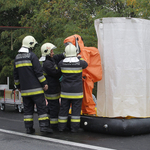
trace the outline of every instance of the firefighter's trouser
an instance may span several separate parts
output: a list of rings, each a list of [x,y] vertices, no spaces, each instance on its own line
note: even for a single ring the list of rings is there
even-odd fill
[[[71,130],[78,130],[80,126],[80,115],[81,111],[82,99],[69,99],[61,98],[61,102],[59,114],[58,121],[58,126],[59,130],[64,130],[67,126],[68,117],[70,106],[70,104],[72,104],[71,117],[70,124]]]
[[[82,102],[82,113],[85,114],[96,114],[95,106],[97,105],[95,103],[92,96],[92,92],[94,85],[94,84],[92,80],[89,76],[84,77],[86,78],[82,78],[83,84],[83,90],[84,96]]]
[[[59,99],[55,99],[51,100],[48,100],[48,106],[50,114],[50,124],[51,128],[57,128],[58,126],[58,115],[60,106],[59,101]]]
[[[49,119],[48,115],[46,111],[46,104],[44,94],[37,94],[39,95],[29,96],[23,97],[24,113],[24,118],[25,128],[28,128],[33,127],[33,118],[34,108],[34,104],[36,104],[38,116],[39,124],[40,127],[48,127],[49,125]]]

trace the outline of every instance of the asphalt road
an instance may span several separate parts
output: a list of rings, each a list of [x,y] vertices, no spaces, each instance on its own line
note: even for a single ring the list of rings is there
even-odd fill
[[[110,149],[123,150],[150,150],[150,134],[139,135],[133,136],[118,136],[96,133],[88,132],[81,129],[78,133],[72,133],[69,131],[62,132],[56,131],[55,130],[53,134],[44,134],[40,132],[37,117],[38,119],[37,113],[34,114],[34,127],[36,131],[35,134],[31,135],[26,134],[25,131],[23,120],[23,113],[16,112],[12,106],[6,106],[6,110],[4,111],[0,111],[0,150],[16,150],[14,149],[21,150],[31,150],[29,149],[35,150],[33,149],[40,150],[42,149],[47,150],[74,150],[78,149],[82,150],[87,149],[112,150]]]

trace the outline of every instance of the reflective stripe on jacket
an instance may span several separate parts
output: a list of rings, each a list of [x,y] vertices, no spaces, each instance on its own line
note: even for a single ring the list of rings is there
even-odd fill
[[[82,69],[84,69],[88,66],[87,62],[82,59],[83,60],[76,58],[78,57],[73,57],[73,59],[68,59],[68,58],[61,61],[60,62],[58,66],[61,68],[62,75],[61,88],[61,98],[74,99],[78,99],[83,98],[83,93],[82,76]]]
[[[14,64],[14,81],[16,86],[21,89],[21,96],[30,96],[44,93],[43,88],[47,82],[45,76],[43,74],[42,68],[36,55],[32,52],[27,53],[23,52],[24,53],[18,53],[18,54],[15,59]]]
[[[43,63],[43,74],[44,74],[46,78],[48,83],[48,87],[49,87],[47,91],[45,91],[46,98],[49,100],[58,99],[60,96],[60,84],[59,79],[61,76],[61,70],[57,67],[60,60],[64,59],[64,55],[62,54],[59,54],[55,55],[51,58],[50,56],[46,56],[46,60]]]
[[[46,94],[45,92],[45,98],[48,100],[55,100],[60,98],[60,93],[52,94]]]

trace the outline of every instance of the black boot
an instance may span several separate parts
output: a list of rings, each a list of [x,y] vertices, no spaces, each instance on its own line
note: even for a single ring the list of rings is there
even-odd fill
[[[26,128],[26,132],[27,134],[31,134],[35,132],[35,129],[32,127],[28,128]]]
[[[53,130],[51,128],[47,127],[40,127],[40,131],[43,132],[49,133],[53,133]]]

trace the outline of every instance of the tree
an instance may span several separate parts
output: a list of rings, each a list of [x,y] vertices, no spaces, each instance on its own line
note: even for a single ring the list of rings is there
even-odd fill
[[[57,48],[55,51],[56,54],[64,51],[64,46],[63,42],[65,38],[69,36],[74,34],[78,34],[83,37],[85,46],[90,46],[97,47],[97,38],[94,26],[94,20],[98,18],[109,17],[139,17],[149,19],[150,13],[150,3],[146,0],[35,0],[14,0],[10,1],[6,0],[0,0],[0,20],[1,26],[12,26],[33,27],[29,30],[25,30],[21,29],[12,31],[13,39],[13,43],[14,49],[12,52],[10,49],[11,43],[10,39],[11,35],[11,31],[0,31],[1,36],[0,43],[0,83],[7,79],[5,78],[9,75],[11,82],[11,88],[13,84],[12,74],[13,68],[13,62],[18,50],[21,46],[22,40],[26,35],[31,35],[35,37],[39,44],[34,51],[39,58],[41,56],[40,47],[46,42],[50,42],[57,46]]]

